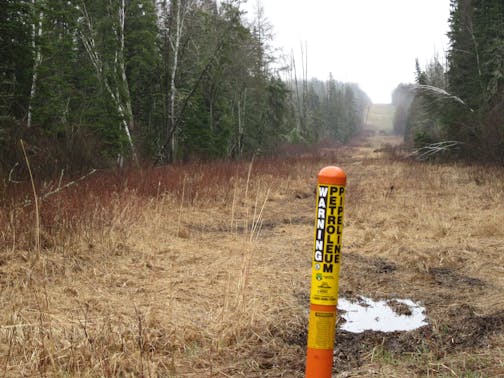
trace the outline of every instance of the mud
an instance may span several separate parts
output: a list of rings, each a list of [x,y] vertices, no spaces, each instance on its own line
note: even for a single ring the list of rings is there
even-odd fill
[[[441,286],[445,286],[451,288],[460,288],[460,286],[478,287],[482,287],[486,286],[485,282],[477,278],[467,276],[460,274],[449,268],[443,267],[434,267],[429,269],[428,273],[429,273],[433,282]]]
[[[334,356],[333,371],[339,372],[358,367],[369,361],[370,356],[374,354],[387,355],[394,357],[427,353],[432,353],[440,357],[463,351],[470,352],[475,348],[486,347],[490,336],[498,334],[504,330],[504,310],[489,315],[479,316],[475,313],[473,308],[467,305],[462,305],[458,307],[453,307],[445,321],[435,330],[430,324],[409,332],[383,332],[367,331],[360,333],[355,333],[337,330],[334,348]],[[303,323],[297,327],[289,327],[289,329],[278,329],[273,332],[288,344],[295,345],[306,349],[307,332]]]
[[[364,269],[371,273],[377,273],[381,274],[382,273],[386,274],[394,272],[398,269],[398,265],[384,258],[378,257],[368,257],[355,253],[351,253],[344,256],[350,260],[356,261],[362,264]]]
[[[440,324],[438,336],[436,342],[436,346],[441,347],[442,350],[449,352],[487,346],[489,337],[498,334],[504,330],[504,309],[487,315],[478,315],[473,307],[466,304],[457,306],[451,307],[447,314],[447,319]]]
[[[341,316],[338,320],[338,326],[334,348],[334,361],[333,368],[335,372],[347,371],[368,363],[371,357],[377,354],[394,358],[409,355],[422,355],[429,354],[439,359],[462,352],[471,353],[478,348],[488,348],[492,337],[504,332],[504,310],[481,314],[478,309],[468,304],[462,304],[465,298],[462,293],[466,290],[483,289],[489,285],[483,280],[459,273],[453,269],[444,267],[433,267],[427,270],[427,277],[431,279],[427,284],[432,288],[440,287],[441,291],[423,293],[421,298],[410,298],[414,301],[419,300],[425,304],[428,325],[409,332],[388,332],[366,331],[357,334],[339,329],[344,320]],[[395,275],[411,274],[414,268],[406,265],[399,265],[383,258],[369,257],[351,253],[345,256],[351,263],[358,263],[361,268],[359,275],[370,281],[384,276],[388,277],[391,284]],[[284,342],[306,348],[307,335],[306,324],[301,323],[299,327],[282,333]],[[396,293],[387,295],[380,295],[380,299],[384,299],[397,315],[411,315],[411,309],[406,305],[396,300]],[[355,290],[344,290],[340,289],[340,295],[358,302],[362,295]],[[309,305],[309,293],[304,291],[295,293],[300,304]],[[426,372],[417,371],[420,375]]]

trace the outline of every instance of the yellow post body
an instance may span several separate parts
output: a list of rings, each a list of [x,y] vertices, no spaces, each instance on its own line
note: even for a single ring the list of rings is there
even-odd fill
[[[339,276],[340,267],[346,175],[342,169],[332,166],[322,168],[318,176],[314,245],[312,259],[312,272],[310,298],[310,311],[308,331],[306,369],[306,378],[330,378],[332,370],[336,317],[336,309],[338,298]]]

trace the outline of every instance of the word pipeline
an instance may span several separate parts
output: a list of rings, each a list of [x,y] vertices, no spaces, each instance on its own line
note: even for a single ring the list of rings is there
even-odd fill
[[[343,223],[343,203],[345,188],[344,186],[325,185],[318,185],[318,198],[315,241],[314,261],[316,262],[315,267],[322,267],[322,273],[334,273],[334,265],[340,263],[341,242]]]

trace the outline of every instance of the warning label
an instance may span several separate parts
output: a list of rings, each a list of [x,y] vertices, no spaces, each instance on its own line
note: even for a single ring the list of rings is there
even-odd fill
[[[345,190],[345,186],[331,185],[318,185],[317,190],[317,205],[313,257],[312,264],[311,303],[315,304],[330,305],[336,305],[338,294],[338,281],[340,265],[342,233],[343,225],[343,209]]]
[[[336,317],[336,312],[314,311],[310,311],[308,338],[308,347],[315,349],[333,349],[334,345]]]

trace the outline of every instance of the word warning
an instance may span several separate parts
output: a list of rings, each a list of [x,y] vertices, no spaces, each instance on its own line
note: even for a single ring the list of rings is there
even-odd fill
[[[318,185],[317,190],[317,203],[313,259],[312,264],[311,303],[315,304],[330,305],[336,305],[338,294],[338,281],[340,266],[342,233],[343,225],[343,215],[345,187],[337,185]]]

